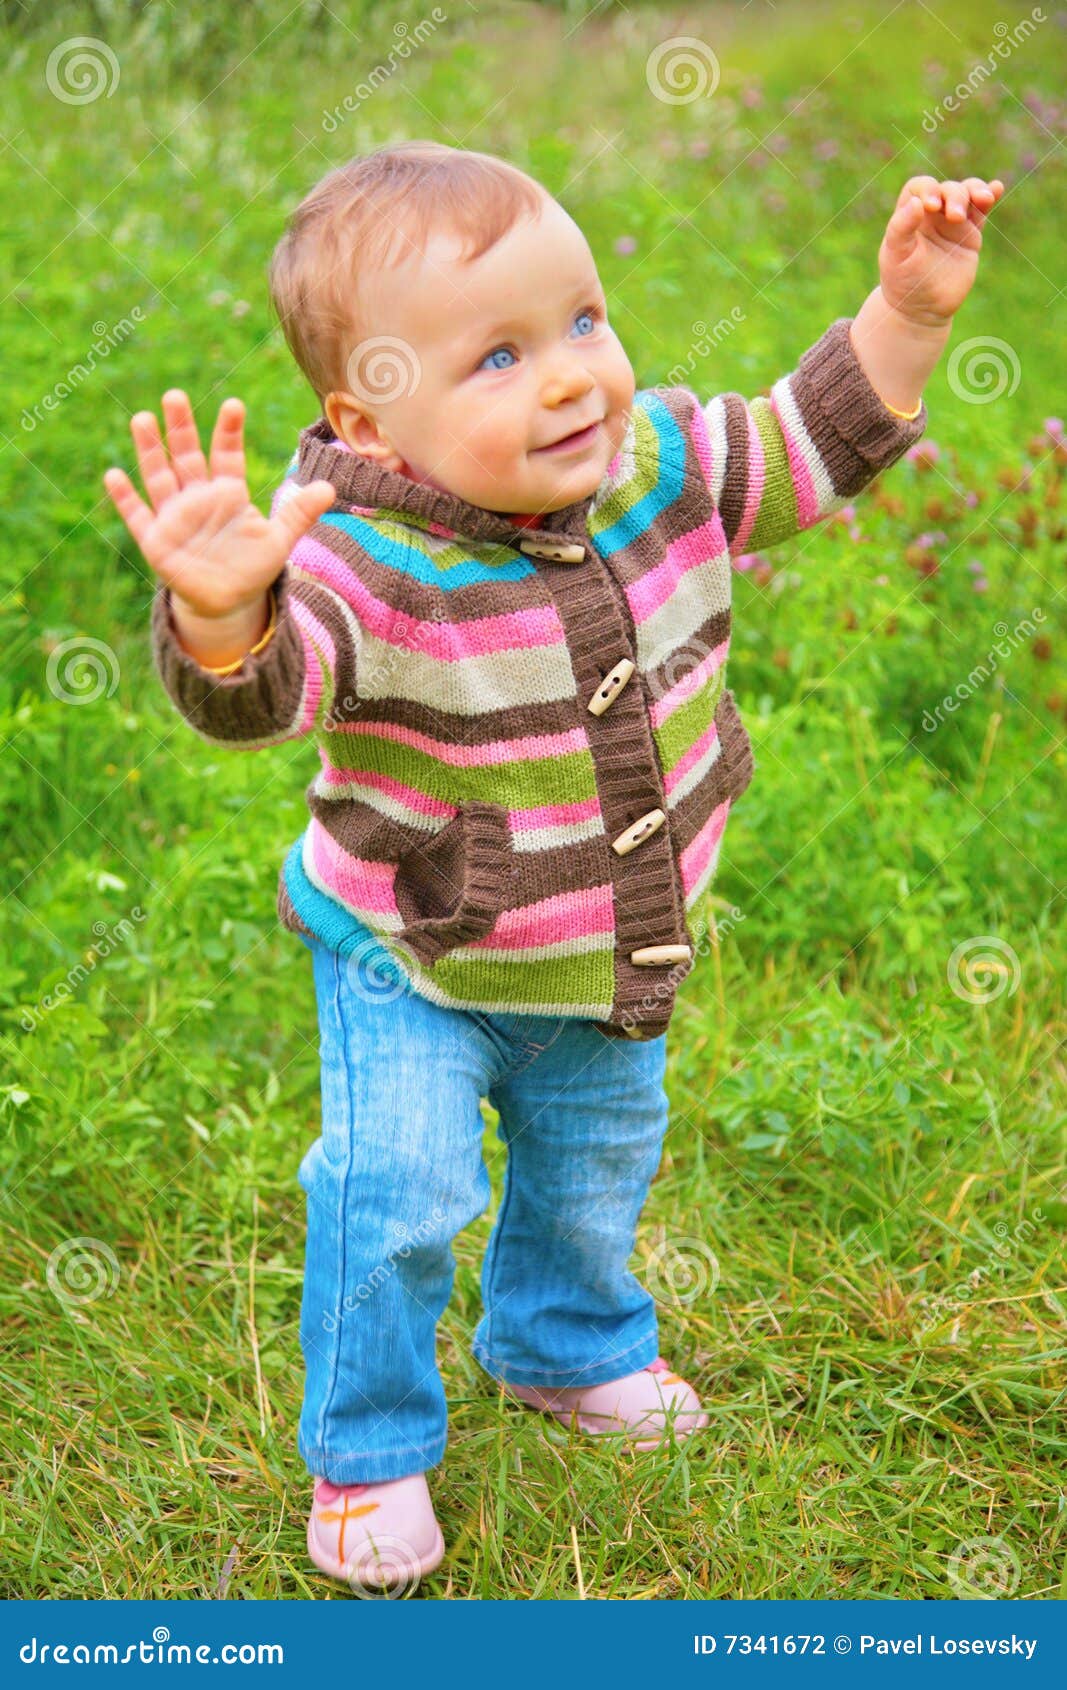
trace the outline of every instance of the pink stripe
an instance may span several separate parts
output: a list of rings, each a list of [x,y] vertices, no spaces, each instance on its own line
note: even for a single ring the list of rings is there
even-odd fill
[[[799,527],[803,528],[815,521],[818,515],[818,501],[813,480],[800,448],[790,433],[772,394],[771,405],[782,431],[797,499]]]
[[[713,852],[720,843],[725,827],[731,800],[726,798],[711,814],[692,842],[680,855],[679,866],[684,890],[688,892],[697,882],[710,861]]]
[[[509,811],[509,822],[514,831],[540,827],[550,827],[583,821],[600,815],[599,799],[595,796],[586,800],[568,803],[545,805]]]
[[[312,623],[316,621],[296,599],[291,599],[290,604],[301,635],[305,652],[305,691],[304,708],[299,727],[300,734],[308,732],[314,723],[317,710],[323,694],[324,678],[320,659],[303,625],[304,619],[309,618]]]
[[[304,634],[312,638],[325,650],[328,669],[332,675],[336,668],[336,649],[333,637],[326,625],[297,597],[290,596],[290,606],[294,617]]]
[[[543,944],[585,938],[600,933],[611,933],[614,929],[614,910],[611,884],[606,884],[579,891],[555,895],[526,906],[503,912],[488,936],[472,944],[472,949],[489,947],[519,950]]]
[[[338,787],[356,784],[374,789],[392,797],[410,809],[424,815],[451,819],[456,813],[456,806],[435,798],[392,777],[371,770],[348,770],[335,768],[322,752],[323,780],[326,785]]]
[[[380,722],[343,722],[338,724],[338,731],[355,735],[369,734],[420,750],[430,756],[457,767],[473,768],[530,759],[546,759],[571,752],[588,751],[588,739],[583,728],[575,728],[566,732],[470,745],[452,745],[396,723]]]
[[[644,622],[673,595],[679,583],[688,572],[722,553],[725,548],[720,522],[717,516],[670,542],[662,562],[627,587],[627,598],[636,625]]]
[[[312,861],[323,883],[347,904],[359,909],[377,913],[398,914],[393,888],[395,866],[376,863],[360,859],[345,852],[317,819],[313,817],[311,837]]]
[[[665,792],[669,794],[688,772],[711,748],[717,738],[716,724],[713,720],[707,729],[693,744],[665,776],[664,781]]]
[[[308,534],[298,542],[292,554],[294,563],[337,593],[353,608],[361,624],[375,637],[394,648],[421,650],[439,661],[452,661],[473,656],[489,656],[505,650],[542,648],[566,641],[562,624],[554,605],[536,606],[526,610],[450,623],[411,617],[373,595],[346,562]]]
[[[749,456],[745,506],[733,545],[736,552],[743,553],[744,544],[752,530],[764,491],[766,476],[766,462],[762,441],[751,410],[746,406],[745,412],[748,438]]]
[[[674,686],[653,703],[650,709],[650,717],[653,727],[659,727],[696,691],[721,668],[726,659],[729,648],[729,638],[715,647],[698,664],[688,670]]]

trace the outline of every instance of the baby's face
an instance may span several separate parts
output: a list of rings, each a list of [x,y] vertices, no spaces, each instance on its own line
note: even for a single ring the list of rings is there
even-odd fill
[[[330,419],[336,433],[383,465],[454,493],[476,506],[495,511],[551,512],[594,492],[622,441],[635,389],[633,369],[606,317],[604,295],[587,241],[563,208],[547,196],[538,218],[523,218],[493,247],[473,262],[460,262],[456,238],[440,233],[397,268],[377,273],[363,284],[364,320],[375,323],[374,341],[383,336],[401,342],[417,359],[417,377],[393,399],[368,401],[364,392],[353,409],[344,395],[331,395]],[[350,381],[360,361],[349,359]]]

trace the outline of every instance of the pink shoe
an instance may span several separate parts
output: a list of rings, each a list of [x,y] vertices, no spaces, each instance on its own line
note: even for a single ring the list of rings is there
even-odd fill
[[[357,1595],[367,1589],[379,1594],[403,1595],[414,1589],[422,1577],[437,1567],[446,1552],[443,1537],[433,1509],[424,1472],[389,1481],[335,1486],[322,1477],[315,1480],[313,1502],[307,1528],[308,1554],[319,1569],[348,1584]]]
[[[581,1430],[599,1435],[640,1431],[650,1434],[640,1439],[625,1439],[637,1450],[653,1449],[668,1439],[671,1427],[678,1440],[707,1425],[708,1419],[693,1388],[670,1371],[666,1359],[658,1356],[653,1363],[620,1379],[591,1386],[554,1389],[503,1383],[505,1392],[532,1406],[552,1414],[568,1427],[574,1421]]]

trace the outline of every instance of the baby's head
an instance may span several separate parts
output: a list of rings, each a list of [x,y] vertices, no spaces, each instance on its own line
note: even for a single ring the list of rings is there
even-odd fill
[[[477,506],[499,512],[551,512],[594,492],[623,438],[634,391],[633,369],[607,320],[604,295],[587,241],[571,218],[540,184],[503,160],[430,142],[410,142],[385,148],[331,171],[298,206],[271,261],[271,296],[293,355],[314,389],[336,436],[377,464],[449,491]]]

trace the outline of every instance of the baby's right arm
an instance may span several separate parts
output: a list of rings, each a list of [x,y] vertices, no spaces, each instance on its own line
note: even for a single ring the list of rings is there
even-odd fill
[[[170,461],[162,443],[155,414],[141,411],[130,422],[142,478],[151,505],[144,503],[123,471],[112,467],[104,476],[105,487],[160,583],[152,608],[153,651],[160,676],[175,703],[201,737],[236,748],[253,749],[311,730],[328,681],[316,648],[303,633],[291,610],[289,557],[299,540],[334,502],[334,488],[324,479],[300,488],[289,482],[267,519],[250,500],[245,475],[242,403],[234,398],[223,402],[213,434],[209,467],[204,458],[187,395],[172,389],[163,397]],[[278,623],[268,641],[261,640],[269,621],[272,595]],[[221,676],[212,671],[229,667],[235,672]]]

